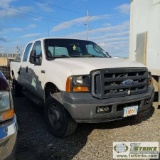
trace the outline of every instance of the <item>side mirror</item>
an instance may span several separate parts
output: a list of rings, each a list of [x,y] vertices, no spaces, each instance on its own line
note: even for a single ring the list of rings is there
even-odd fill
[[[41,53],[40,55],[36,55],[36,51],[34,50],[31,51],[30,59],[30,63],[37,65],[41,65],[42,57]]]
[[[35,59],[36,51],[34,50],[32,50],[30,56],[30,63],[34,64],[35,63]]]
[[[108,52],[105,52],[108,57],[111,58],[111,57]]]

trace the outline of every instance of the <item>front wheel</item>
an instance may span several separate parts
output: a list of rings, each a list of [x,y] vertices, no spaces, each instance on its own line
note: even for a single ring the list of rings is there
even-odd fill
[[[68,112],[66,110],[62,104],[56,100],[51,96],[49,96],[46,101],[44,111],[45,119],[49,130],[51,134],[55,136],[60,138],[68,136],[72,134],[75,130],[77,126],[77,124],[72,118]]]

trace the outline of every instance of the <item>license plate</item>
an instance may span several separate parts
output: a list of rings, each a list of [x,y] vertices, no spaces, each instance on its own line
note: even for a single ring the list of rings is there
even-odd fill
[[[138,106],[134,106],[130,107],[125,107],[124,109],[124,113],[123,117],[129,117],[127,116],[137,115],[138,110]]]

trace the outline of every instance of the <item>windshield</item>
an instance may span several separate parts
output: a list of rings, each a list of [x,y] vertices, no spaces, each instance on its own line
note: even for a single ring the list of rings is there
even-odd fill
[[[46,57],[49,59],[55,58],[59,58],[64,57],[62,58],[69,57],[105,57],[109,58],[108,54],[106,54],[104,50],[95,43],[91,41],[80,40],[70,39],[46,39],[45,41],[45,45]]]

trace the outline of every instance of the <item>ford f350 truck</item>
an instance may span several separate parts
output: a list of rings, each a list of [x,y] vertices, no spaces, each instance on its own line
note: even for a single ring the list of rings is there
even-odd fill
[[[22,89],[26,91],[31,98],[36,101],[42,100],[44,104],[44,115],[49,129],[52,134],[57,137],[64,137],[73,133],[77,127],[77,123],[98,123],[116,120],[131,116],[136,116],[138,113],[147,109],[152,105],[154,94],[154,89],[151,80],[151,76],[147,68],[142,64],[135,62],[131,62],[121,58],[112,58],[100,47],[95,42],[75,39],[55,38],[42,38],[28,43],[22,56],[21,62],[11,62],[11,76],[13,80],[13,86],[15,94],[19,95],[21,93]]]

